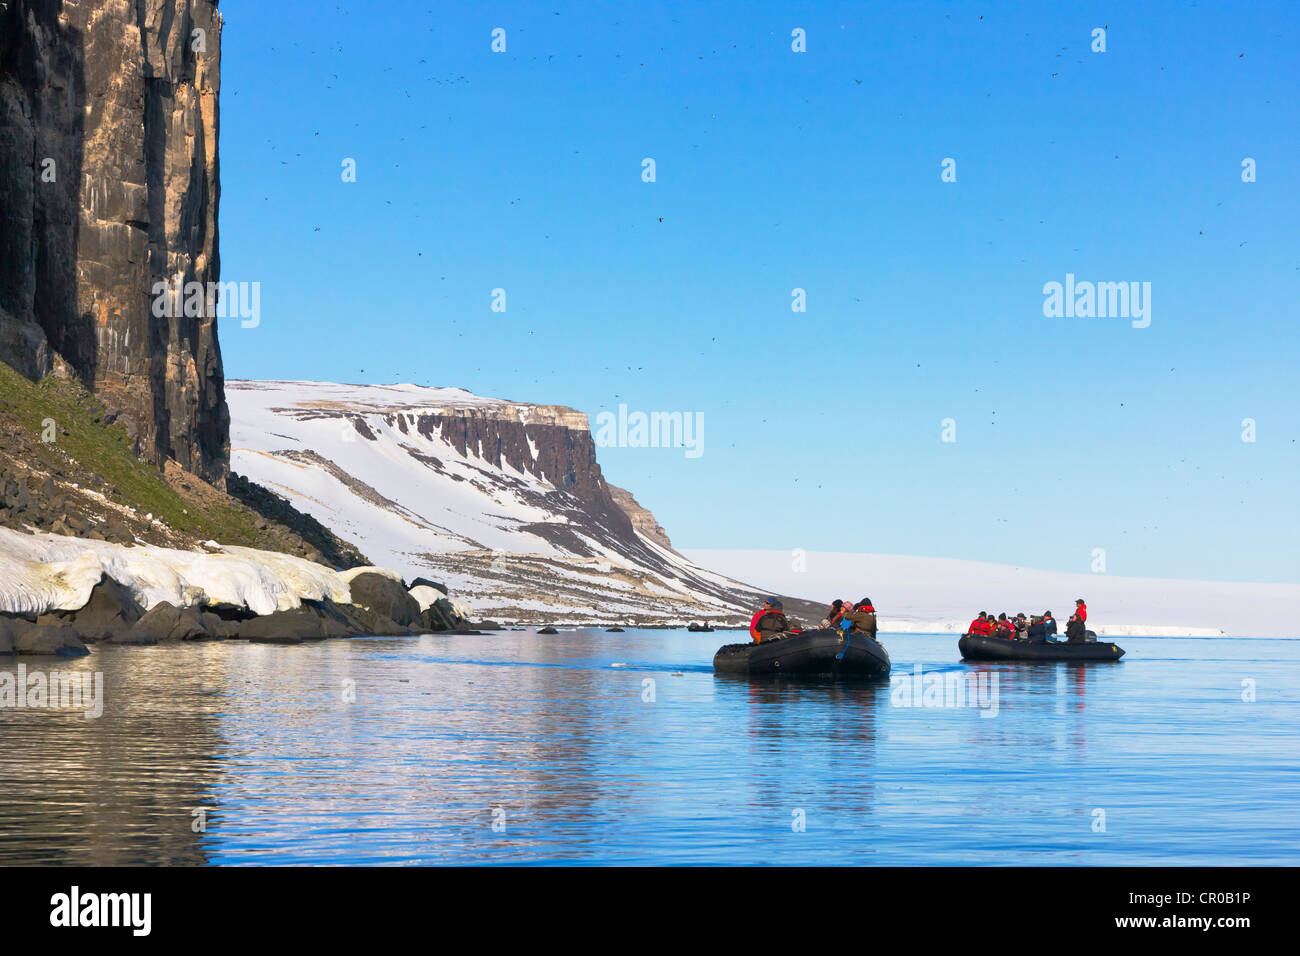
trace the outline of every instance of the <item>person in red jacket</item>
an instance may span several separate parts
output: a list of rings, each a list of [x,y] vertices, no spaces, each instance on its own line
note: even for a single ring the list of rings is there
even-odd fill
[[[990,636],[993,632],[993,625],[988,613],[981,611],[976,619],[971,623],[969,633],[973,635],[986,636]]]
[[[790,626],[783,612],[783,604],[778,598],[767,598],[764,603],[764,607],[752,617],[750,628],[751,637],[755,643],[761,642],[766,634],[767,640],[773,640],[787,632]]]
[[[1087,606],[1083,598],[1076,600],[1076,614],[1079,618],[1080,621],[1086,624],[1087,618]]]

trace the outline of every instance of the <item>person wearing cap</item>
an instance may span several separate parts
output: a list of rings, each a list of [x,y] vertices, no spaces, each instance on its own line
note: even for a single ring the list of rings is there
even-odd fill
[[[751,622],[751,635],[754,641],[772,640],[783,635],[789,628],[789,624],[783,612],[782,602],[777,598],[773,597],[765,600],[764,606],[754,617]]]
[[[1043,615],[1044,635],[1049,641],[1058,634],[1058,628],[1056,620],[1054,619],[1050,610],[1046,610]]]
[[[1087,617],[1087,607],[1084,599],[1081,598],[1076,600],[1076,613],[1081,623],[1086,625]]]
[[[1027,631],[1029,622],[1026,616],[1023,612],[1019,612],[1013,622],[1016,633],[1016,638],[1023,640],[1027,638]]]
[[[874,606],[869,598],[864,598],[852,607],[852,611],[845,616],[845,620],[850,623],[850,634],[863,634],[875,641],[877,632],[877,620]]]

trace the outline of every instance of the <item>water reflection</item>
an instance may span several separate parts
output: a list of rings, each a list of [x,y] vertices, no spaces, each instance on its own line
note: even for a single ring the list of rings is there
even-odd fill
[[[20,663],[27,673],[103,673],[103,715],[89,720],[81,709],[0,709],[0,863],[91,865],[198,864],[208,861],[192,810],[209,803],[223,769],[218,754],[218,705],[228,674],[229,656],[206,644],[183,648],[102,648],[90,657],[71,660],[48,658],[0,658],[0,670],[17,678]]]
[[[633,631],[353,640],[285,647],[232,643],[150,648],[99,647],[78,662],[23,660],[27,668],[102,670],[107,696],[103,717],[89,721],[76,712],[0,709],[0,863],[716,863],[1223,862],[1203,833],[1232,833],[1232,860],[1296,862],[1300,696],[1300,642],[1133,642],[1125,662],[1104,665],[961,663],[951,638],[887,638],[898,676],[921,664],[927,674],[997,678],[998,711],[904,705],[892,699],[890,683],[759,681],[712,673],[713,635]],[[1094,807],[1108,807],[1114,839],[1102,839],[1089,825]],[[1242,675],[1259,683],[1258,702],[1240,703]],[[205,831],[192,830],[195,808],[206,813]]]

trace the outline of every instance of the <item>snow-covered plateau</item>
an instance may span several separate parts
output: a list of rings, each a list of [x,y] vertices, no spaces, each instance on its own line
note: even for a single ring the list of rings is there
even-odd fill
[[[283,497],[362,550],[374,563],[399,569],[407,578],[430,577],[469,600],[479,618],[511,622],[680,623],[697,619],[738,622],[747,619],[757,595],[753,589],[694,564],[629,516],[600,472],[586,416],[572,409],[482,398],[459,389],[265,381],[226,383],[231,415],[231,468]]]

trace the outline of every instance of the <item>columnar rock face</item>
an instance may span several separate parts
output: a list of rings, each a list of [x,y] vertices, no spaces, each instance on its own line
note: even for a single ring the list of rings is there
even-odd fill
[[[215,482],[226,476],[229,452],[229,420],[215,318],[210,307],[190,316],[155,316],[155,288],[158,282],[208,284],[219,279],[217,220],[219,183],[217,151],[221,16],[211,0],[0,0],[0,358],[34,378],[65,365],[134,425],[143,450],[158,461],[171,457],[187,469]]]
[[[640,534],[666,548],[672,549],[672,544],[666,531],[651,512],[639,503],[631,493],[614,485],[608,485],[609,491],[614,501],[630,520],[633,526]]]
[[[596,449],[585,414],[563,406],[522,406],[503,403],[499,405],[442,408],[434,412],[401,413],[392,412],[385,416],[385,423],[405,434],[409,429],[426,438],[439,438],[462,455],[473,455],[497,469],[507,467],[536,477],[584,502],[585,515],[619,538],[632,539],[633,524],[631,518],[616,502],[596,460]]]

